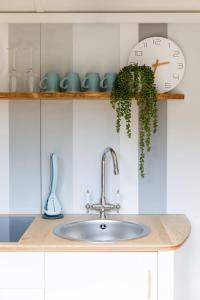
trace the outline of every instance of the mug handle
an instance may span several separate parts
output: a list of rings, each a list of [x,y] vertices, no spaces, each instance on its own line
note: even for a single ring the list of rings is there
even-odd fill
[[[60,88],[64,89],[65,90],[69,89],[68,88],[68,84],[67,83],[68,79],[69,78],[65,77],[60,81]]]
[[[82,88],[84,89],[88,89],[89,88],[87,83],[88,81],[88,77],[86,77],[82,82]]]
[[[100,82],[100,86],[102,89],[106,89],[107,88],[107,84],[106,86],[105,83],[107,79],[105,76]]]
[[[42,90],[46,90],[47,88],[47,82],[48,78],[45,76],[40,82],[40,89]]]

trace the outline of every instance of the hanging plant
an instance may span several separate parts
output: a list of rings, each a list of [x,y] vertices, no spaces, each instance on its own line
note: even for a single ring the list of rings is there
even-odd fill
[[[139,167],[140,173],[143,178],[144,176],[144,172],[145,150],[150,151],[151,149],[151,135],[152,131],[155,133],[157,129],[157,99],[156,95],[157,93],[154,81],[154,74],[151,68],[145,65],[141,66],[136,64],[123,67],[118,74],[113,86],[111,94],[111,104],[117,115],[116,126],[117,133],[119,132],[121,127],[121,122],[124,118],[126,126],[126,131],[129,138],[131,138],[131,133],[132,101],[133,97],[136,100],[139,107],[139,146],[140,150]]]

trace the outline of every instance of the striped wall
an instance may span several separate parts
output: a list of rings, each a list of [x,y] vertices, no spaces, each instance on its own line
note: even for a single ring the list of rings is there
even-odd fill
[[[165,213],[167,208],[167,130],[169,126],[167,119],[168,106],[167,102],[159,103],[159,124],[158,133],[153,137],[151,153],[146,156],[146,179],[141,179],[138,173],[138,112],[135,102],[133,106],[133,138],[129,141],[123,129],[119,135],[115,131],[115,114],[107,101],[27,101],[22,100],[17,102],[13,101],[0,102],[1,123],[0,130],[0,136],[4,142],[0,150],[0,159],[2,167],[0,171],[0,178],[2,185],[0,192],[0,212],[27,212],[40,213],[48,193],[49,183],[49,156],[50,152],[57,152],[59,159],[59,171],[58,194],[66,213],[85,213],[85,193],[88,188],[91,192],[93,201],[98,201],[100,193],[100,165],[101,155],[105,147],[111,146],[116,150],[120,163],[120,176],[113,176],[111,162],[108,157],[107,192],[110,201],[114,201],[116,190],[120,189],[121,195],[122,213]],[[78,71],[82,78],[87,71],[98,71],[101,76],[108,71],[116,72],[127,63],[127,59],[131,49],[138,41],[150,36],[168,36],[169,24],[92,24],[19,24],[2,24],[0,28],[0,49],[4,59],[1,68],[1,90],[7,90],[9,83],[8,70],[11,71],[13,60],[12,49],[16,47],[16,63],[18,78],[18,90],[27,90],[27,72],[29,65],[29,48],[33,48],[34,71],[37,83],[46,72],[53,70],[58,71],[62,78],[67,71]]]

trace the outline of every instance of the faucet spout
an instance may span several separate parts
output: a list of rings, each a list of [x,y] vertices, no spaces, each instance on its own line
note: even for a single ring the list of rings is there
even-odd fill
[[[118,175],[119,174],[119,170],[117,157],[116,153],[111,147],[107,147],[104,151],[102,157],[102,162],[105,162],[106,157],[107,153],[111,152],[110,153],[112,158],[114,170],[114,175]]]
[[[96,210],[100,212],[100,218],[102,218],[102,219],[106,218],[106,211],[112,210],[116,209],[118,213],[119,212],[120,206],[117,202],[117,204],[108,203],[106,200],[105,193],[105,164],[106,158],[108,153],[110,153],[112,158],[114,173],[114,175],[118,175],[119,173],[118,161],[116,153],[111,147],[107,147],[104,151],[102,156],[101,163],[101,194],[99,203],[91,204],[86,204],[86,208],[87,210],[91,209]]]
[[[106,217],[105,212],[106,209],[105,209],[107,205],[106,201],[105,192],[105,164],[107,153],[110,153],[112,158],[114,171],[114,174],[117,175],[119,174],[118,162],[116,153],[111,147],[107,147],[104,151],[102,156],[101,167],[101,190],[100,205],[102,206],[102,210],[100,212],[100,217],[104,218]],[[110,205],[110,209],[113,209],[112,205]],[[109,210],[109,206],[108,204],[107,210]]]

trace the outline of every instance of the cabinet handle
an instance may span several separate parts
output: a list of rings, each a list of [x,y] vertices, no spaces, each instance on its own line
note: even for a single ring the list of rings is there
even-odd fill
[[[147,299],[151,299],[151,271],[149,270],[147,275],[148,279],[147,278],[148,282],[147,297]]]

